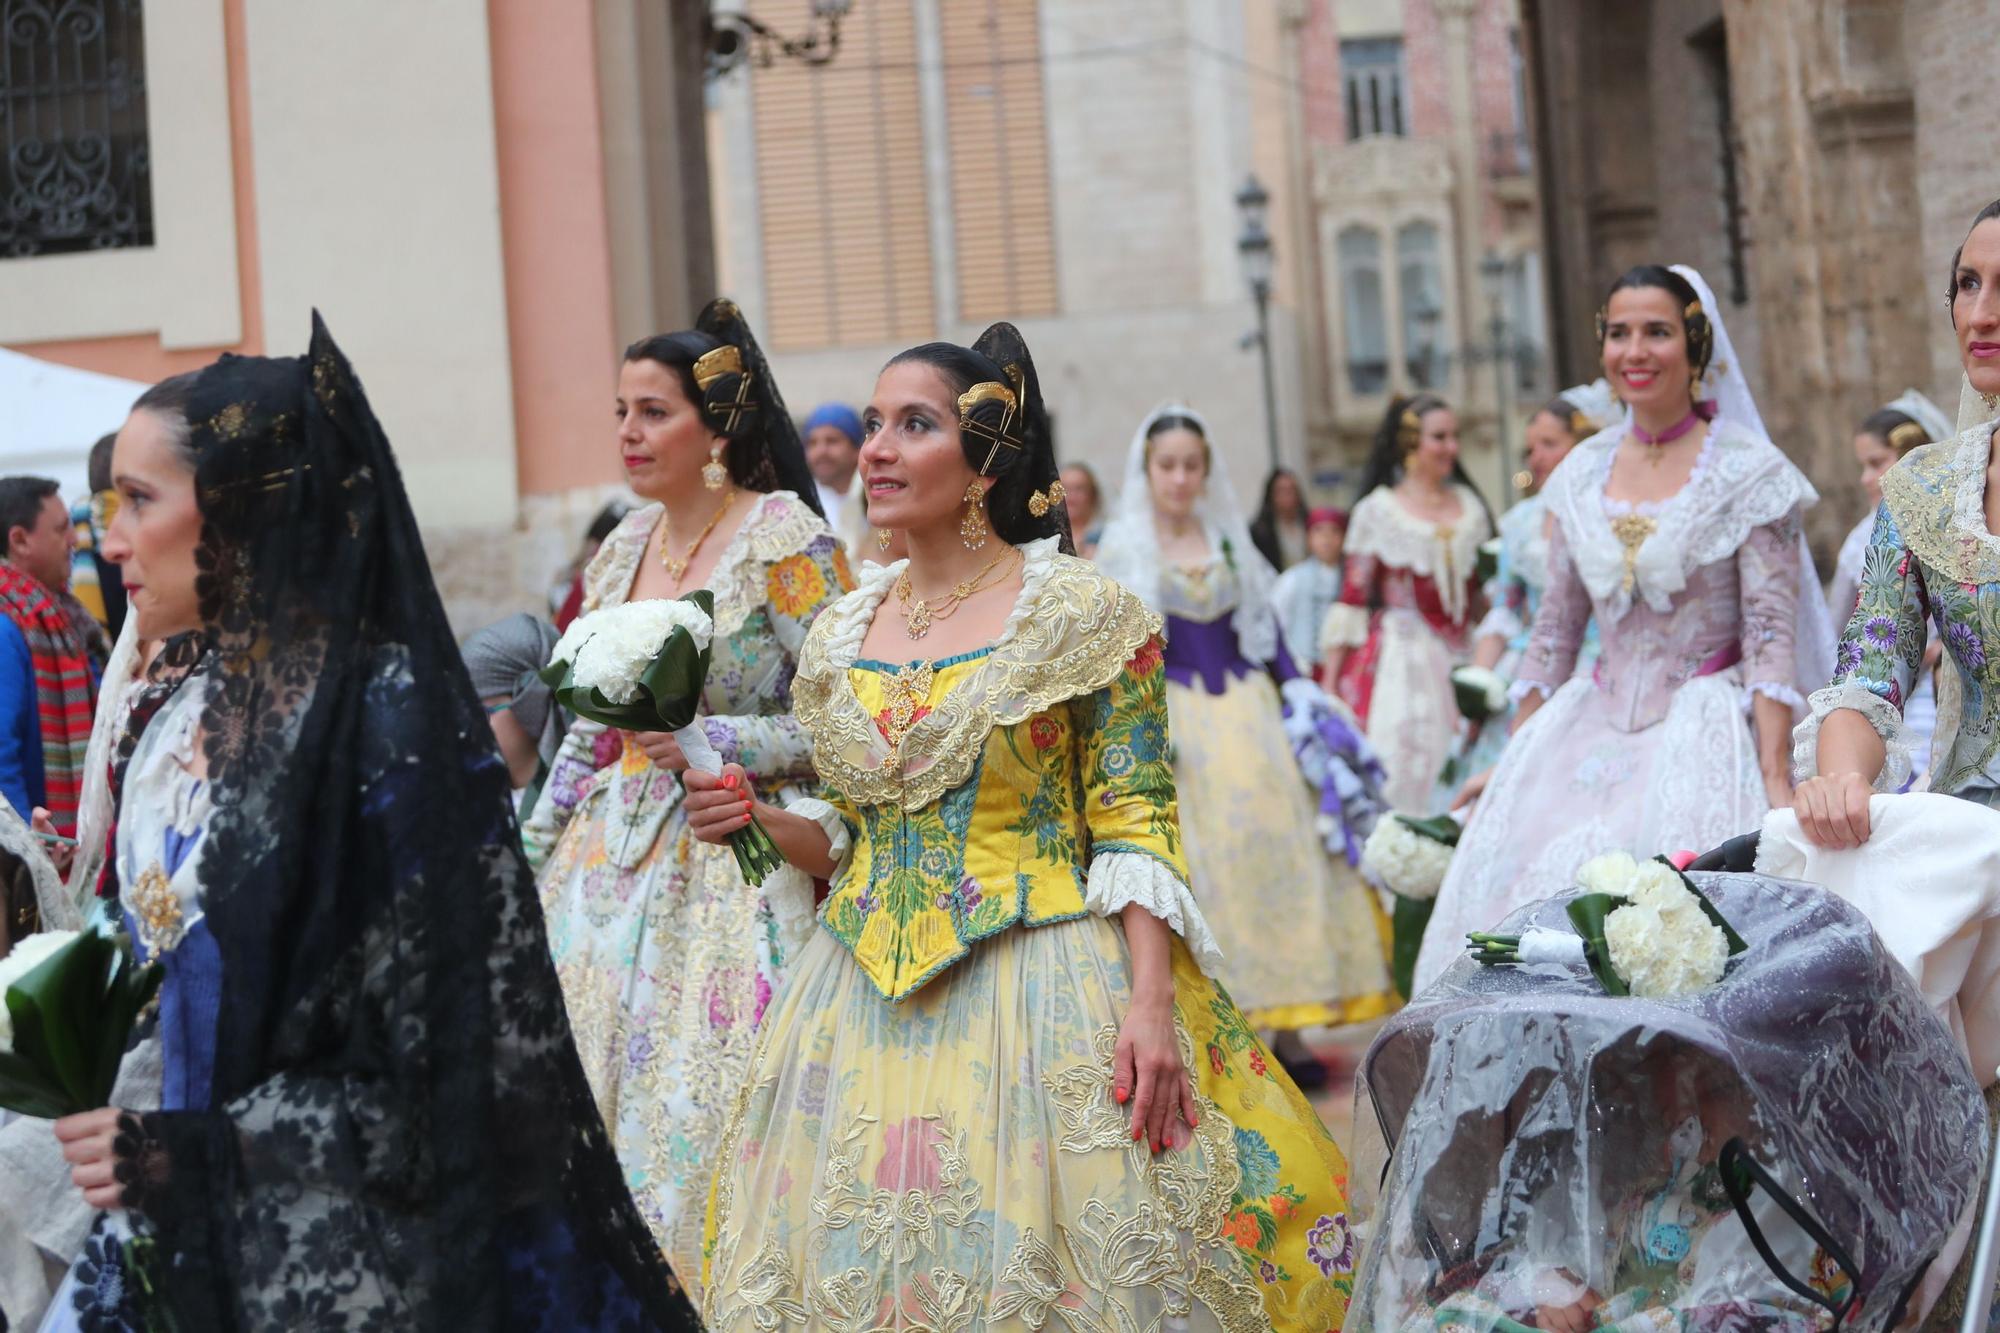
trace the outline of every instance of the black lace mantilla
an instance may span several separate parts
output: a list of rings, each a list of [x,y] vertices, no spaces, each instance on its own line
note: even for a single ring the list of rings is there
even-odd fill
[[[391,451],[346,361],[318,320],[305,359],[224,358],[197,378],[188,415],[204,522],[200,656],[172,706],[200,706],[215,811],[201,860],[207,920],[221,952],[224,984],[210,1106],[144,1115],[123,1125],[120,1176],[156,1243],[159,1293],[180,1330],[691,1329],[699,1327],[631,1201],[575,1053],[531,875],[521,853],[504,769],[453,641]]]

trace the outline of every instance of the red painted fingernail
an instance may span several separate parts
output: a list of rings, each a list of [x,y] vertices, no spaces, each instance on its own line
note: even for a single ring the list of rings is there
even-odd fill
[[[1114,1096],[1117,1102],[1123,1104],[1128,1100],[1130,1095],[1128,1090],[1122,1087],[1114,1089]]]
[[[738,784],[738,778],[736,774],[732,773],[726,773],[722,780],[722,785],[727,789],[733,790],[737,788]]]
[[[1140,1141],[1143,1137],[1143,1127],[1133,1129],[1133,1141]]]
[[[1152,1149],[1155,1154],[1163,1151],[1164,1145],[1160,1142],[1155,1142]]]

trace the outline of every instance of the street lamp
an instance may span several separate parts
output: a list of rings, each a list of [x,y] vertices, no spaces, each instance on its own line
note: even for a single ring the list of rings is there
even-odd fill
[[[800,37],[786,38],[764,22],[742,11],[709,14],[706,22],[707,78],[718,79],[746,62],[760,68],[769,68],[780,58],[794,59],[809,65],[822,65],[831,61],[839,50],[841,22],[851,8],[852,0],[812,0],[810,29]]]
[[[1522,484],[1512,466],[1513,377],[1516,372],[1516,357],[1510,343],[1504,309],[1505,288],[1511,264],[1497,252],[1489,249],[1480,261],[1480,271],[1489,305],[1490,353],[1494,366],[1496,395],[1496,441],[1501,478],[1519,489]]]
[[[1259,349],[1270,461],[1273,471],[1281,464],[1269,329],[1269,305],[1274,267],[1273,244],[1264,223],[1269,195],[1253,173],[1235,197],[1242,223],[1237,245],[1244,273],[1256,307],[1258,326],[1255,339]]]

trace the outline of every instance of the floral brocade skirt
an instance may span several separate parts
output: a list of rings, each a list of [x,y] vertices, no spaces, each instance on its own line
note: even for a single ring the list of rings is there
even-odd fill
[[[1345,1211],[1346,1162],[1312,1110],[1218,985],[1203,976],[1176,939],[1172,953],[1178,1033],[1197,1091],[1201,1125],[1160,1155],[1131,1139],[1128,1111],[1112,1098],[1112,1055],[1131,995],[1130,962],[1121,929],[1095,916],[996,935],[901,1004],[886,1002],[832,936],[821,932],[806,949],[768,1018],[750,1083],[723,1140],[707,1235],[703,1317],[711,1330],[1042,1329],[1338,1330],[1344,1322],[1357,1254]]]
[[[1373,892],[1344,858],[1330,856],[1316,830],[1317,796],[1304,782],[1284,728],[1281,701],[1268,676],[1261,673],[1230,679],[1222,695],[1168,681],[1167,690],[1179,812],[1191,888],[1223,954],[1223,980],[1254,1027],[1284,1030],[1353,1024],[1381,1017],[1397,1007],[1386,965],[1377,905]]]

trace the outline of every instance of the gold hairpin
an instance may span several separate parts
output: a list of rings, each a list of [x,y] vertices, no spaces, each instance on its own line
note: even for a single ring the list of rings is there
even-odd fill
[[[1031,515],[1036,518],[1043,518],[1055,507],[1063,503],[1067,496],[1061,483],[1059,480],[1052,482],[1046,491],[1034,491],[1028,499],[1028,508]]]
[[[1007,385],[996,381],[986,381],[971,386],[957,398],[960,431],[990,441],[990,446],[985,459],[978,470],[980,475],[988,475],[1002,446],[1019,453],[1023,446],[1017,434],[1019,399],[1015,391]],[[989,427],[971,418],[972,412],[986,402],[1000,402],[1004,408],[997,426]]]
[[[704,390],[725,374],[741,374],[744,370],[740,349],[730,344],[725,344],[699,356],[694,363],[692,373],[698,386]]]

